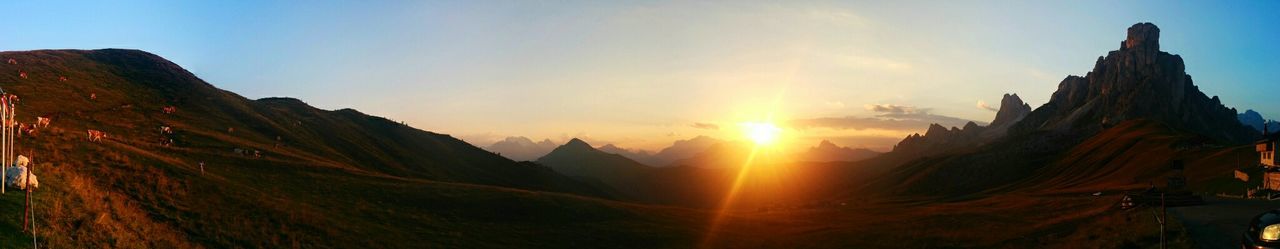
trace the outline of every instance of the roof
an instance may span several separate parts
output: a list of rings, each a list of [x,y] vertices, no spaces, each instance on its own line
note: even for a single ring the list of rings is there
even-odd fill
[[[1255,142],[1255,144],[1261,143],[1274,142],[1278,140],[1280,140],[1280,133],[1272,133],[1268,134],[1264,134],[1260,139]]]

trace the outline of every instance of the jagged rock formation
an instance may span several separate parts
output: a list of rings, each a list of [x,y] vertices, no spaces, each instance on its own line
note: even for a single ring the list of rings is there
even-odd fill
[[[1009,127],[1026,117],[1032,110],[1031,106],[1023,102],[1017,94],[1005,94],[1001,101],[1001,105],[993,121],[988,125],[988,129],[984,132],[983,136],[989,138],[996,138],[1004,135]]]
[[[1210,98],[1200,91],[1185,72],[1182,57],[1159,51],[1159,29],[1149,22],[1132,25],[1120,49],[1098,59],[1093,70],[1085,76],[1068,76],[1060,84],[1048,103],[1037,108],[1009,128],[1007,134],[977,148],[928,158],[922,158],[900,165],[880,181],[881,189],[891,189],[900,194],[958,196],[996,190],[1040,173],[1053,178],[1055,173],[1037,172],[1048,167],[1066,167],[1071,172],[1126,170],[1113,167],[1103,170],[1089,167],[1108,167],[1108,163],[1073,163],[1069,166],[1054,165],[1059,161],[1068,161],[1066,151],[1078,150],[1082,153],[1132,156],[1136,153],[1162,153],[1141,156],[1163,160],[1176,155],[1169,152],[1177,144],[1236,144],[1250,142],[1258,136],[1257,132],[1241,124],[1236,118],[1236,111],[1223,106],[1217,97]],[[1118,144],[1110,150],[1075,149],[1085,141],[1104,141],[1094,145],[1105,144],[1109,141],[1143,141],[1148,139],[1165,139],[1160,144],[1137,150]],[[955,131],[948,132],[940,127],[934,127],[929,131],[942,137],[959,136]],[[1158,138],[1128,137],[1132,134],[1165,134]],[[933,134],[926,134],[924,139],[914,140],[933,140]],[[1087,177],[1068,175],[1063,179]],[[1115,164],[1126,162],[1118,159]]]
[[[1245,112],[1237,115],[1238,121],[1245,125],[1249,126],[1257,131],[1262,132],[1265,126],[1269,133],[1273,133],[1280,132],[1280,122],[1273,120],[1267,120],[1262,117],[1260,113],[1250,109],[1245,111]]]
[[[548,153],[558,145],[547,138],[539,142],[535,142],[527,137],[519,137],[513,136],[497,142],[485,148],[486,150],[497,153],[507,158],[518,161],[529,161],[534,160]]]
[[[893,148],[895,152],[913,157],[927,156],[950,152],[957,150],[976,147],[1003,136],[1008,128],[1022,119],[1031,112],[1031,107],[1025,103],[1015,94],[1004,94],[997,114],[993,121],[987,126],[982,126],[972,122],[966,123],[964,127],[960,128],[953,127],[948,129],[938,124],[932,124],[924,135],[914,134],[907,137]]]
[[[1128,29],[1128,38],[1123,41],[1120,49],[1098,59],[1093,70],[1084,76],[1067,76],[1059,85],[1049,102],[1037,109],[1011,128],[1010,132],[1025,133],[1041,130],[1062,131],[1086,135],[1095,133],[1106,127],[1127,120],[1144,118],[1165,123],[1177,129],[1188,130],[1228,143],[1241,143],[1256,137],[1256,133],[1241,125],[1235,118],[1236,111],[1223,106],[1217,96],[1209,98],[1195,86],[1190,75],[1186,74],[1182,58],[1159,50],[1159,29],[1152,23],[1138,23]]]

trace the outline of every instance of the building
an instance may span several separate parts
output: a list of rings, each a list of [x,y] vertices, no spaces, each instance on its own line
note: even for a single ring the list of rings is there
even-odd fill
[[[1264,133],[1261,139],[1255,142],[1255,149],[1259,154],[1259,163],[1264,169],[1263,188],[1267,190],[1280,191],[1280,166],[1277,165],[1276,155],[1276,151],[1280,141],[1280,134],[1267,134],[1266,130],[1264,125]]]
[[[1256,150],[1260,155],[1260,164],[1268,168],[1277,167],[1276,160],[1276,155],[1277,141],[1280,141],[1278,134],[1271,134],[1269,135],[1264,135],[1264,138],[1256,142],[1255,145]]]

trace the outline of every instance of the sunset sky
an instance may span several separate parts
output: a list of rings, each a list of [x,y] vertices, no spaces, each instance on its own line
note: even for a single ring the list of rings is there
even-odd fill
[[[1280,2],[1214,3],[1199,1],[1156,7],[1148,1],[1075,1],[1063,3],[1028,1],[954,2],[839,2],[775,3],[499,1],[417,1],[266,3],[256,1],[193,3],[174,1],[136,2],[5,1],[4,35],[0,35],[0,50],[129,48],[142,49],[171,59],[214,85],[253,98],[290,95],[324,109],[352,108],[485,146],[508,135],[561,142],[576,136],[598,145],[610,142],[627,148],[660,149],[674,140],[706,135],[739,140],[738,123],[763,119],[771,113],[774,122],[822,119],[824,125],[785,129],[784,137],[807,147],[827,138],[840,145],[886,150],[905,135],[922,131],[931,121],[957,126],[968,120],[989,122],[997,107],[1003,93],[1017,93],[1034,107],[1044,103],[1065,75],[1085,75],[1098,57],[1118,48],[1130,24],[1152,21],[1161,28],[1161,49],[1184,57],[1188,72],[1206,95],[1219,95],[1228,107],[1257,110],[1269,118],[1280,117],[1280,30],[1268,24],[1280,23]],[[881,120],[890,117],[907,120],[889,125]]]

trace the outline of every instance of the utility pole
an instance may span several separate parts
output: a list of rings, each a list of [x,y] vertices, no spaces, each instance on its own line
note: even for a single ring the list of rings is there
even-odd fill
[[[1167,207],[1165,201],[1165,193],[1161,193],[1161,216],[1158,220],[1160,225],[1160,248],[1165,249],[1167,243],[1166,234],[1167,212]]]

